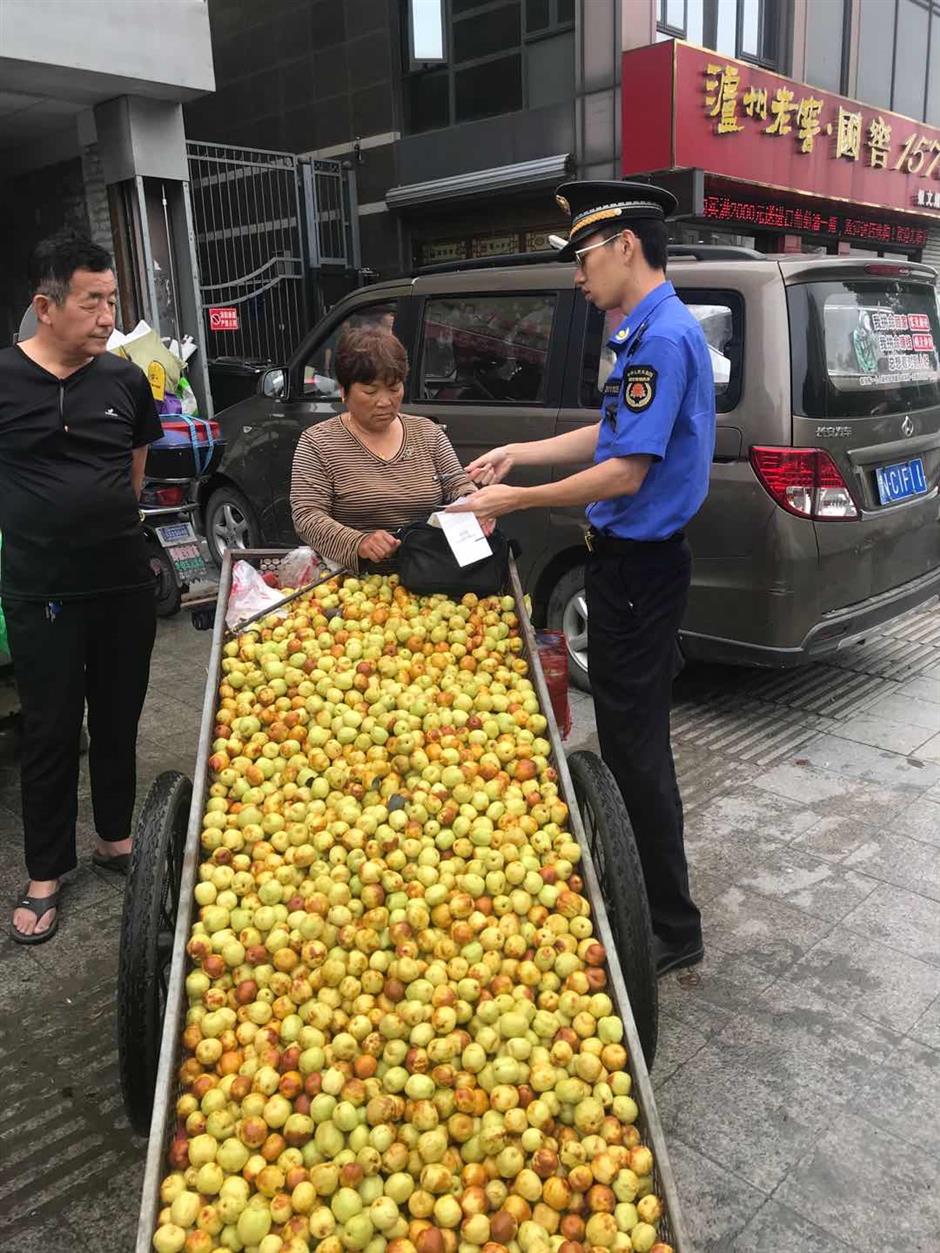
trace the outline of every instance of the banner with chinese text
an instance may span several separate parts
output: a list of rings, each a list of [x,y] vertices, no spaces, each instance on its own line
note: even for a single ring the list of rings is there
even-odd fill
[[[782,77],[764,69],[671,40],[624,53],[622,91],[622,173],[626,175],[690,167],[764,188],[803,193],[828,200],[929,217],[940,211],[940,129]]]

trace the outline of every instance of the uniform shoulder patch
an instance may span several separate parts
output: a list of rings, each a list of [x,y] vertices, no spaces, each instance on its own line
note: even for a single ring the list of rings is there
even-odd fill
[[[642,365],[634,365],[628,367],[624,375],[624,400],[628,409],[635,412],[645,411],[652,403],[655,397],[658,373],[655,368]]]

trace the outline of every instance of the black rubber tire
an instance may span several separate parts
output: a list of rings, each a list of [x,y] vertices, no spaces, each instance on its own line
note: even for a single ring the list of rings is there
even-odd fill
[[[220,515],[226,506],[241,515],[245,525],[244,543],[240,547],[259,547],[261,540],[261,531],[253,508],[245,496],[231,484],[225,483],[212,492],[206,503],[204,514],[204,532],[210,556],[217,565],[221,567],[224,550],[216,533],[216,528]]]
[[[648,1068],[653,1066],[658,1038],[658,982],[653,948],[651,923],[642,868],[629,817],[614,776],[599,756],[590,751],[577,751],[567,758],[592,860],[597,873],[630,1003]]]
[[[183,855],[192,791],[191,781],[179,771],[166,771],[155,779],[140,810],[125,893],[121,931],[117,996],[117,1026],[119,1065],[124,1106],[131,1126],[140,1136],[149,1134],[179,897]]]
[[[154,539],[148,543],[148,557],[155,580],[155,599],[157,616],[163,618],[170,617],[178,613],[181,605],[181,589],[177,581],[175,568],[165,549]]]
[[[566,611],[570,604],[579,594],[583,597],[585,584],[585,569],[582,563],[564,573],[555,585],[550,596],[546,610],[546,627],[551,630],[565,631],[570,640],[570,630],[566,632]],[[591,687],[586,660],[582,663],[574,654],[569,642],[569,679],[572,685],[583,691],[590,693]],[[579,650],[582,654],[586,653],[586,644],[584,650]]]

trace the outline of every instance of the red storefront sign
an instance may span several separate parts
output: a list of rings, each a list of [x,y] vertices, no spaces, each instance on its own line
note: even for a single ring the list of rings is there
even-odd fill
[[[741,193],[747,201],[751,188],[771,190],[930,218],[940,206],[940,129],[791,80],[760,68],[672,40],[624,53],[622,80],[623,139],[622,166],[623,175],[696,167],[711,175],[749,184]]]
[[[237,307],[208,307],[209,330],[215,332],[222,331],[239,331],[239,320]]]

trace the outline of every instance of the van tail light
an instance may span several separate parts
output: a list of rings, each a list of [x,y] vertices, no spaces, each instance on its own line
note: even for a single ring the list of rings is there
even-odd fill
[[[759,446],[750,448],[751,464],[760,482],[777,504],[794,515],[815,520],[858,519],[859,513],[843,476],[829,454],[825,450]]]

